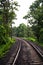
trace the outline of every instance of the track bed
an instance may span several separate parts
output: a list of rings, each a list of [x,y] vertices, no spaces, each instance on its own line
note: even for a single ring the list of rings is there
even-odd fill
[[[16,65],[43,65],[43,62],[41,58],[37,52],[35,50],[30,44],[23,40],[21,40],[21,45],[22,43],[20,54],[19,52],[18,58],[15,64]]]

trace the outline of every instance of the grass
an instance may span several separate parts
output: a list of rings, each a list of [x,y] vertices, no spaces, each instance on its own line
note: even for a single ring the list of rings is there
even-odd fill
[[[27,40],[35,42],[36,40],[36,38],[30,37],[25,38],[24,36],[25,41],[26,40]]]
[[[0,58],[2,58],[9,50],[9,49],[15,41],[14,39],[9,38],[9,42],[5,44],[0,45]]]
[[[37,44],[42,47],[43,47],[43,43],[37,41],[37,39],[32,37],[28,37],[26,38],[24,37],[25,40],[30,40],[28,41],[36,42],[36,44]]]
[[[43,47],[43,43],[42,42],[38,42],[37,40],[37,44],[42,47]]]
[[[39,43],[40,46],[43,47],[43,43]]]

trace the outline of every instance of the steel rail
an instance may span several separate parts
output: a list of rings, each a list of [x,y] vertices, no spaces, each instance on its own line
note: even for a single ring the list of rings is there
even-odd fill
[[[19,53],[21,49],[21,43],[20,41],[20,45],[16,55],[14,60],[12,64],[13,65],[15,65],[17,59],[19,55]]]
[[[35,46],[32,42],[25,40],[25,41],[31,45],[40,56],[42,59],[43,61],[43,54],[40,52],[42,52],[40,48]]]
[[[39,55],[39,57],[41,57],[43,61],[43,57],[43,56],[40,52],[35,46],[35,45],[30,42],[28,42],[25,40],[24,41],[26,41],[27,43],[31,43],[30,44],[35,50]],[[21,48],[21,42],[20,45],[18,51],[14,60],[12,64],[13,65],[15,65],[16,61],[18,58]],[[24,40],[22,39],[20,39],[20,41]],[[26,42],[24,42],[24,43],[25,43]],[[43,65],[43,62],[42,63]]]

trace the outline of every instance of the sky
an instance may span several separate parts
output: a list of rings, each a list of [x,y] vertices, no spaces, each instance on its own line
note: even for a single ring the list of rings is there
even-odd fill
[[[19,11],[16,12],[17,16],[17,20],[14,20],[12,21],[16,23],[11,26],[16,26],[16,27],[20,25],[22,23],[26,24],[27,26],[27,20],[23,19],[23,15],[24,17],[26,15],[28,11],[30,6],[35,0],[14,0],[17,1],[20,6],[18,9]]]

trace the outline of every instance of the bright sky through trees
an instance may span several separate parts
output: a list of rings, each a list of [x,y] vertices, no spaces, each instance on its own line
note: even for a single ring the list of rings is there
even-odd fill
[[[20,6],[18,9],[20,10],[16,12],[17,14],[17,20],[14,20],[15,24],[12,25],[14,26],[19,26],[19,24],[24,23],[27,25],[27,20],[23,19],[23,16],[27,14],[29,8],[33,1],[34,2],[36,0],[14,0],[17,1]]]

